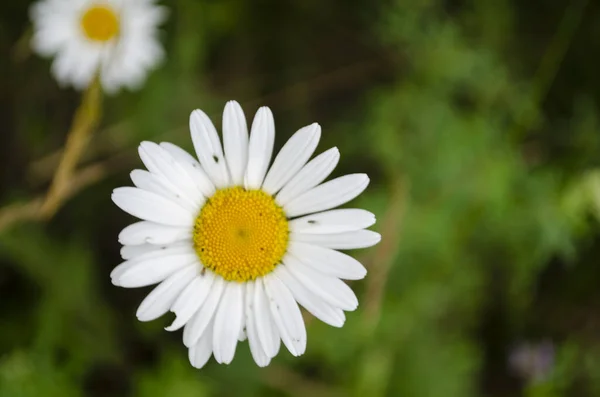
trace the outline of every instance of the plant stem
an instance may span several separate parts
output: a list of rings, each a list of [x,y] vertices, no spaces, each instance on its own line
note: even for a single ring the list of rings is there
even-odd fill
[[[51,218],[59,208],[65,196],[72,176],[91,134],[97,125],[100,118],[101,110],[101,89],[99,80],[97,77],[88,87],[83,95],[82,101],[75,114],[71,128],[68,134],[64,152],[54,175],[52,182],[40,211],[40,216],[45,219]]]

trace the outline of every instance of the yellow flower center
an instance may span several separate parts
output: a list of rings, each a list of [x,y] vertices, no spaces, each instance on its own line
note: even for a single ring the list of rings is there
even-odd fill
[[[105,42],[110,40],[119,34],[119,18],[114,10],[105,5],[94,5],[87,9],[84,13],[81,19],[81,26],[85,35],[91,40],[101,42]]]
[[[271,272],[281,260],[286,251],[288,243],[288,222],[282,208],[278,206],[270,195],[260,190],[245,190],[239,186],[218,190],[205,204],[196,220],[193,237],[195,249],[205,267],[209,268],[227,280],[242,282],[255,279]]]

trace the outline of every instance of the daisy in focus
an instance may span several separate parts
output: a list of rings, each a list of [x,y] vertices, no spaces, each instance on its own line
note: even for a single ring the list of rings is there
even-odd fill
[[[261,107],[253,120],[249,136],[244,112],[236,101],[229,101],[225,107],[223,118],[223,146],[214,126],[206,114],[199,110],[192,112],[190,119],[191,136],[198,160],[179,147],[168,143],[143,142],[138,149],[146,170],[135,170],[130,174],[135,187],[123,187],[113,190],[112,199],[121,209],[142,220],[125,228],[119,235],[124,262],[116,267],[111,274],[113,285],[129,288],[142,287],[159,283],[138,307],[137,316],[140,321],[151,321],[172,310],[177,316],[167,331],[183,330],[183,342],[189,350],[189,360],[194,367],[201,369],[213,355],[217,362],[228,364],[233,360],[238,342],[247,338],[252,356],[259,366],[265,366],[279,353],[281,341],[293,356],[303,355],[308,337],[298,303],[320,320],[335,327],[341,327],[345,321],[344,311],[356,310],[358,303],[355,293],[341,280],[361,280],[367,273],[361,262],[337,250],[365,248],[380,242],[380,235],[367,229],[375,223],[374,214],[361,209],[332,209],[355,198],[367,187],[369,180],[366,174],[347,175],[323,183],[339,162],[338,148],[331,148],[309,161],[320,139],[320,125],[313,124],[298,130],[281,149],[270,167],[275,133],[273,116],[268,107]]]
[[[163,57],[163,50],[158,40],[158,25],[164,21],[167,13],[165,8],[155,5],[153,0],[42,0],[32,6],[30,14],[34,30],[32,45],[34,51],[45,57],[53,57],[52,74],[62,86],[71,85],[75,88],[81,90],[87,87],[97,75],[103,88],[107,93],[113,93],[123,86],[133,89],[139,88],[144,82],[148,71],[156,67]]]

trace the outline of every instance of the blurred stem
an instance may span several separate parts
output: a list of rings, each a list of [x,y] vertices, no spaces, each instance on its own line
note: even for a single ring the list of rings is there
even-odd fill
[[[359,365],[358,373],[352,395],[359,396],[369,395],[374,397],[385,395],[390,380],[391,370],[393,363],[393,352],[389,347],[377,342],[375,335],[380,322],[388,275],[397,253],[398,247],[398,242],[401,238],[402,225],[408,199],[409,185],[407,178],[397,175],[394,179],[393,189],[390,196],[390,202],[385,214],[381,230],[382,240],[374,251],[374,255],[368,262],[369,273],[364,300],[365,302],[362,317],[362,335],[361,339],[365,341],[365,350]]]
[[[45,200],[40,210],[40,214],[42,218],[47,219],[51,218],[59,208],[68,190],[71,178],[92,132],[96,126],[99,120],[101,112],[101,88],[99,78],[95,78],[85,91],[83,95],[82,101],[74,116],[72,127],[68,134],[66,145],[60,162],[54,174],[53,180]]]
[[[0,209],[0,233],[15,223],[28,220],[36,220],[40,219],[41,215],[40,209],[46,199],[43,195],[25,202],[11,204]],[[105,162],[94,164],[86,167],[74,175],[69,182],[63,197],[62,202],[84,188],[92,184],[97,182],[107,175],[111,170],[110,164]]]
[[[390,197],[390,203],[386,211],[380,232],[383,237],[381,242],[373,251],[373,257],[368,260],[369,275],[367,281],[362,322],[363,328],[362,332],[365,338],[371,338],[375,332],[379,324],[384,297],[389,271],[397,252],[398,246],[398,242],[401,237],[401,231],[404,213],[407,205],[409,184],[407,178],[397,176],[393,185]]]
[[[542,59],[534,77],[533,89],[528,102],[525,103],[525,107],[517,118],[517,124],[513,136],[519,138],[521,134],[527,131],[535,121],[538,115],[538,109],[543,99],[547,94],[557,74],[575,32],[580,22],[588,2],[588,0],[572,1],[566,10],[554,36],[549,46]]]

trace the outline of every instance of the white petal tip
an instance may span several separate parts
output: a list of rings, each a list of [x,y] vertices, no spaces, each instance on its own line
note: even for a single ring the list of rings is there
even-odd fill
[[[255,116],[255,119],[260,121],[263,122],[267,120],[272,120],[273,116],[272,112],[269,107],[265,106],[261,106],[258,110]]]
[[[155,318],[148,317],[146,311],[144,311],[136,313],[136,318],[141,322],[148,322],[153,320]]]
[[[231,107],[239,107],[241,108],[240,104],[235,100],[229,100],[226,104],[225,106],[226,108]]]
[[[144,157],[142,156],[149,155],[149,151],[152,144],[152,142],[147,141],[143,141],[139,144],[138,149],[138,153],[143,160]]]
[[[337,323],[332,324],[328,324],[336,328],[341,328],[343,327],[345,323],[345,319]]]
[[[312,123],[314,124],[311,124],[312,136],[313,140],[320,140],[322,130],[320,124],[316,123]]]
[[[381,240],[381,236],[380,234],[376,232],[371,232],[373,233],[372,238],[373,245],[378,244]]]
[[[168,326],[164,328],[165,330],[169,332],[173,332],[178,330],[182,328],[185,324],[181,324],[180,321],[179,323],[177,318],[176,318],[171,325]]]

